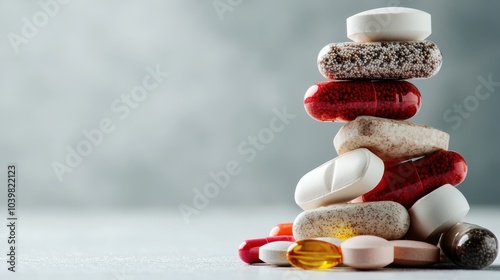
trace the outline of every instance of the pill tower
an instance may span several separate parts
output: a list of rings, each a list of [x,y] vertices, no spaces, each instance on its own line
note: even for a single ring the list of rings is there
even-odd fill
[[[498,241],[492,232],[479,226],[461,222],[470,209],[467,200],[456,187],[465,179],[467,172],[466,160],[458,153],[448,150],[449,135],[432,127],[405,121],[419,112],[422,94],[407,79],[430,78],[438,72],[442,63],[442,54],[435,43],[425,40],[431,33],[431,15],[415,9],[388,7],[363,12],[347,18],[347,35],[353,42],[333,43],[326,46],[320,51],[317,62],[320,73],[329,80],[312,86],[305,92],[304,108],[312,118],[324,122],[346,122],[334,137],[333,144],[338,156],[314,169],[301,178],[295,190],[295,201],[304,211],[297,216],[293,224],[280,224],[271,231],[270,237],[245,241],[239,248],[240,258],[247,263],[264,262],[277,265],[292,265],[306,269],[325,269],[334,267],[341,263],[356,269],[377,269],[391,264],[409,267],[433,265],[440,262],[442,250],[448,261],[465,268],[485,268],[494,261],[498,253]]]

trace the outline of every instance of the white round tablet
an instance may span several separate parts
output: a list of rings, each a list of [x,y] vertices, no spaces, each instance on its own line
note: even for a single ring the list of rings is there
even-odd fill
[[[274,265],[279,266],[291,266],[287,258],[287,249],[295,242],[287,241],[276,241],[274,242],[268,243],[264,245],[259,248],[259,259],[265,263]]]
[[[352,16],[347,19],[347,37],[356,42],[396,41],[416,41],[426,39],[431,33],[431,15],[425,12],[415,9],[400,7],[384,7],[365,11]]]
[[[433,191],[420,199],[409,209],[410,219],[410,227],[406,236],[409,239],[424,241],[433,244],[437,244],[442,233],[443,233],[464,219],[470,208],[468,202],[462,193],[456,188],[449,184],[446,184]]]

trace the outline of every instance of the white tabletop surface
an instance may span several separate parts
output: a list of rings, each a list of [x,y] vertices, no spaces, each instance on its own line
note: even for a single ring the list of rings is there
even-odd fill
[[[191,222],[186,225],[178,211],[154,210],[142,210],[122,212],[110,211],[78,212],[56,211],[45,211],[34,213],[19,213],[18,230],[18,261],[16,273],[8,272],[5,259],[7,229],[3,226],[0,232],[0,279],[102,279],[111,280],[156,279],[287,279],[292,280],[315,279],[333,279],[339,275],[344,279],[500,279],[500,257],[489,268],[481,270],[465,270],[450,266],[438,268],[416,269],[402,269],[388,268],[376,271],[357,271],[347,268],[338,268],[326,271],[307,271],[294,268],[275,267],[263,265],[247,265],[240,261],[237,252],[239,244],[246,239],[264,237],[275,224],[292,221],[299,212],[296,208],[277,207],[257,210],[236,208],[217,209],[209,207],[196,216],[192,216]],[[474,207],[464,221],[475,223],[491,230],[500,237],[500,208],[489,208]]]

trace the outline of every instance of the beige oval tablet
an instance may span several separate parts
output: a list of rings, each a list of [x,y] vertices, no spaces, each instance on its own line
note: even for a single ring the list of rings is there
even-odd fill
[[[440,260],[440,250],[437,246],[427,243],[418,241],[410,240],[394,240],[389,242],[394,246],[394,260],[393,265],[399,266],[410,267],[416,267],[429,266],[438,263]]]
[[[340,155],[359,148],[367,148],[385,162],[399,162],[430,154],[439,150],[448,150],[449,135],[446,133],[426,125],[417,124],[406,121],[394,120],[368,116],[359,116],[355,120],[348,123],[341,128],[335,136],[333,141],[336,151]]]
[[[343,264],[358,269],[377,269],[382,268],[392,263],[394,259],[394,247],[390,242],[377,236],[362,235],[364,236],[357,236],[344,241],[341,246]]]
[[[343,240],[359,235],[375,235],[389,240],[398,239],[404,236],[409,227],[410,221],[409,215],[406,209],[398,203],[390,201],[382,201],[380,202],[337,204],[305,211],[298,215],[293,224],[293,234],[296,240],[321,237],[331,237]]]

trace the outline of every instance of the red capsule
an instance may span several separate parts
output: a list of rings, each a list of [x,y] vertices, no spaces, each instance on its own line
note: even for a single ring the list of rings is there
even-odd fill
[[[378,185],[372,190],[362,196],[363,201],[382,201],[386,200],[398,202],[408,209],[419,199],[424,196],[443,185],[448,184],[455,186],[459,184],[465,179],[467,172],[467,166],[463,157],[459,154],[453,151],[440,150],[430,155],[414,161],[407,161],[386,169],[382,178]]]
[[[312,118],[321,121],[331,121],[346,122],[354,120],[357,117],[363,115],[399,120],[404,120],[412,117],[419,111],[421,100],[421,96],[419,90],[411,83],[404,81],[329,81],[319,83],[310,87],[305,94],[304,105],[307,112]]]
[[[295,240],[293,236],[273,236],[269,237],[254,239],[250,239],[243,242],[241,244],[238,251],[241,261],[251,264],[252,263],[259,263],[263,262],[259,258],[259,248],[264,245],[272,242],[279,241],[290,241],[294,242]]]

